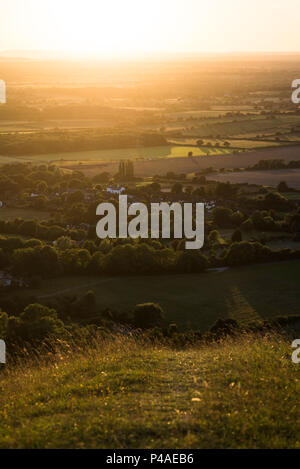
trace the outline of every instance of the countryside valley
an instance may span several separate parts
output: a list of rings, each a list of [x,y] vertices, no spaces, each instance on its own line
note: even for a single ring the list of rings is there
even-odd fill
[[[0,410],[3,426],[0,430],[0,447],[177,447],[297,447],[297,406],[293,397],[300,390],[296,366],[291,361],[291,343],[300,331],[300,107],[291,102],[291,84],[298,71],[299,55],[224,55],[181,60],[122,62],[117,67],[109,63],[0,58],[0,73],[7,86],[7,103],[0,105],[0,338],[6,341],[8,362],[0,371],[0,391],[5,405]],[[112,202],[118,211],[119,194],[127,195],[129,203],[205,203],[205,240],[202,250],[185,250],[185,239],[99,239],[96,234],[96,207],[103,202]],[[278,411],[272,405],[272,386],[276,386],[278,400],[285,401]],[[256,387],[261,385],[266,407],[262,408]],[[84,408],[94,424],[84,428]],[[19,395],[20,380],[24,381],[27,397]],[[136,420],[128,423],[128,409],[136,413]],[[148,427],[140,423],[144,412],[148,414]],[[8,400],[7,385],[15,399],[14,405]],[[23,408],[25,424],[17,424]],[[176,385],[177,374],[181,377],[181,388]],[[284,419],[288,411],[291,425]],[[101,424],[105,430],[94,430]],[[47,385],[50,398],[45,398]],[[214,430],[218,421],[220,432]]]

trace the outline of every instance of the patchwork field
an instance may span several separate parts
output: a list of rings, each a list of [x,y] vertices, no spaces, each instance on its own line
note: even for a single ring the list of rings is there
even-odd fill
[[[273,141],[266,141],[242,138],[241,139],[237,138],[230,138],[225,141],[229,143],[231,148],[246,149],[257,149],[262,148],[277,147],[283,144],[279,142]],[[197,145],[198,138],[194,138],[173,138],[167,139],[170,143],[186,145]],[[203,142],[207,145],[208,142],[214,145],[218,144],[222,146],[225,140],[208,138]],[[296,141],[293,142],[296,143]]]
[[[48,280],[38,293],[34,290],[26,291],[27,295],[38,295],[39,300],[45,300],[57,295],[82,294],[89,290],[93,290],[96,296],[99,309],[110,308],[121,312],[126,311],[132,311],[136,304],[147,302],[157,302],[163,307],[168,322],[174,321],[183,328],[190,327],[204,331],[213,325],[218,318],[233,318],[244,323],[261,318],[271,318],[279,315],[298,314],[300,309],[299,287],[300,265],[299,261],[255,265],[229,269],[223,272],[211,272],[195,275],[142,276],[118,278],[76,277]]]
[[[258,133],[270,131],[275,131],[279,128],[282,130],[291,126],[300,124],[300,117],[295,115],[291,116],[284,115],[278,116],[275,119],[258,115],[250,118],[249,117],[241,118],[229,118],[219,119],[194,123],[192,128],[186,129],[184,132],[185,136],[196,135],[200,137],[205,137],[209,135],[214,135],[218,134],[226,137],[240,135],[253,132]]]
[[[222,182],[239,183],[245,183],[261,185],[266,185],[276,187],[281,181],[285,181],[289,187],[296,189],[300,189],[300,169],[282,169],[280,170],[256,171],[233,172],[229,173],[213,174],[207,178],[210,179]]]
[[[114,120],[104,119],[63,119],[50,120],[38,121],[6,120],[0,120],[0,133],[9,132],[15,132],[49,130],[57,129],[57,128],[70,130],[75,129],[98,128],[108,128],[115,124]]]
[[[121,149],[72,152],[56,153],[37,155],[29,155],[17,157],[4,156],[0,156],[0,163],[7,163],[19,161],[38,162],[53,162],[59,164],[63,164],[65,161],[69,163],[86,162],[116,162],[124,159],[141,160],[145,159],[150,160],[154,159],[167,158],[187,157],[189,152],[192,152],[194,156],[215,155],[226,155],[231,153],[231,150],[227,148],[220,148],[185,146],[181,146],[165,145],[167,146],[125,148]]]
[[[196,156],[190,157],[161,158],[135,161],[135,175],[141,177],[147,177],[159,174],[166,174],[169,170],[178,173],[191,173],[206,169],[211,167],[216,169],[227,168],[244,168],[254,164],[263,159],[282,159],[286,161],[296,160],[300,160],[300,146],[290,146],[286,147],[269,148],[264,150],[251,151],[232,154],[230,148],[228,154],[224,155]],[[72,170],[80,170],[88,176],[92,176],[105,170],[114,175],[118,170],[118,163],[105,162],[101,163],[94,161],[86,163],[79,162],[76,164],[69,162],[61,162],[59,165]]]

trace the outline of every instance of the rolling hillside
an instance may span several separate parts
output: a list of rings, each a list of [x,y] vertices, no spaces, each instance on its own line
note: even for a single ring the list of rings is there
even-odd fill
[[[0,412],[0,448],[242,448],[300,448],[300,422],[297,404],[300,389],[298,365],[292,363],[290,341],[279,336],[271,335],[265,338],[250,336],[227,340],[222,343],[189,347],[181,350],[122,337],[107,342],[97,341],[92,345],[86,341],[75,353],[66,344],[58,349],[55,358],[39,359],[37,363],[25,360],[16,367],[10,365],[0,376],[0,397],[2,404]]]

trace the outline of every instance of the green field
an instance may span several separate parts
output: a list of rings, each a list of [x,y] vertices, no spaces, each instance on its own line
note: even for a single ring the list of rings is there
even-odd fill
[[[0,377],[0,448],[33,448],[37,449],[56,448],[109,448],[113,449],[140,448],[160,449],[165,448],[253,448],[300,448],[299,393],[299,365],[293,364],[291,358],[292,350],[290,341],[275,335],[263,338],[244,335],[234,341],[229,339],[218,344],[191,346],[178,350],[161,345],[154,346],[146,342],[119,336],[113,340],[104,342],[99,338],[82,339],[80,349],[62,348],[61,340],[55,359],[48,357],[43,361],[39,355],[39,366],[29,359],[22,360],[18,366],[11,365]]]
[[[132,311],[135,305],[144,302],[157,302],[163,307],[168,322],[175,322],[183,328],[192,327],[204,331],[213,325],[218,318],[233,318],[244,323],[262,318],[270,318],[282,315],[298,315],[300,308],[299,287],[300,261],[255,265],[229,269],[223,272],[207,272],[202,274],[186,275],[147,276],[116,278],[76,277],[48,280],[40,291],[30,290],[26,294],[38,296],[39,300],[57,295],[82,294],[89,290],[94,290],[100,310],[108,307],[121,312],[126,311]]]
[[[14,220],[17,218],[29,219],[33,219],[35,218],[41,220],[49,218],[49,214],[48,212],[31,209],[13,208],[4,207],[0,208],[0,220]]]

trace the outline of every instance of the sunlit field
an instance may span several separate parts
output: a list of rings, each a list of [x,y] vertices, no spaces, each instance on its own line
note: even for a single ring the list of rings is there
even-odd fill
[[[58,164],[65,161],[71,162],[78,161],[84,162],[88,161],[109,162],[131,159],[135,160],[146,159],[173,158],[180,157],[188,157],[189,152],[192,152],[193,156],[216,155],[225,155],[231,153],[231,150],[227,148],[219,148],[184,146],[162,146],[158,147],[127,148],[114,150],[107,150],[75,152],[49,154],[19,157],[0,157],[0,163],[7,163],[20,161],[37,162],[54,162]]]

